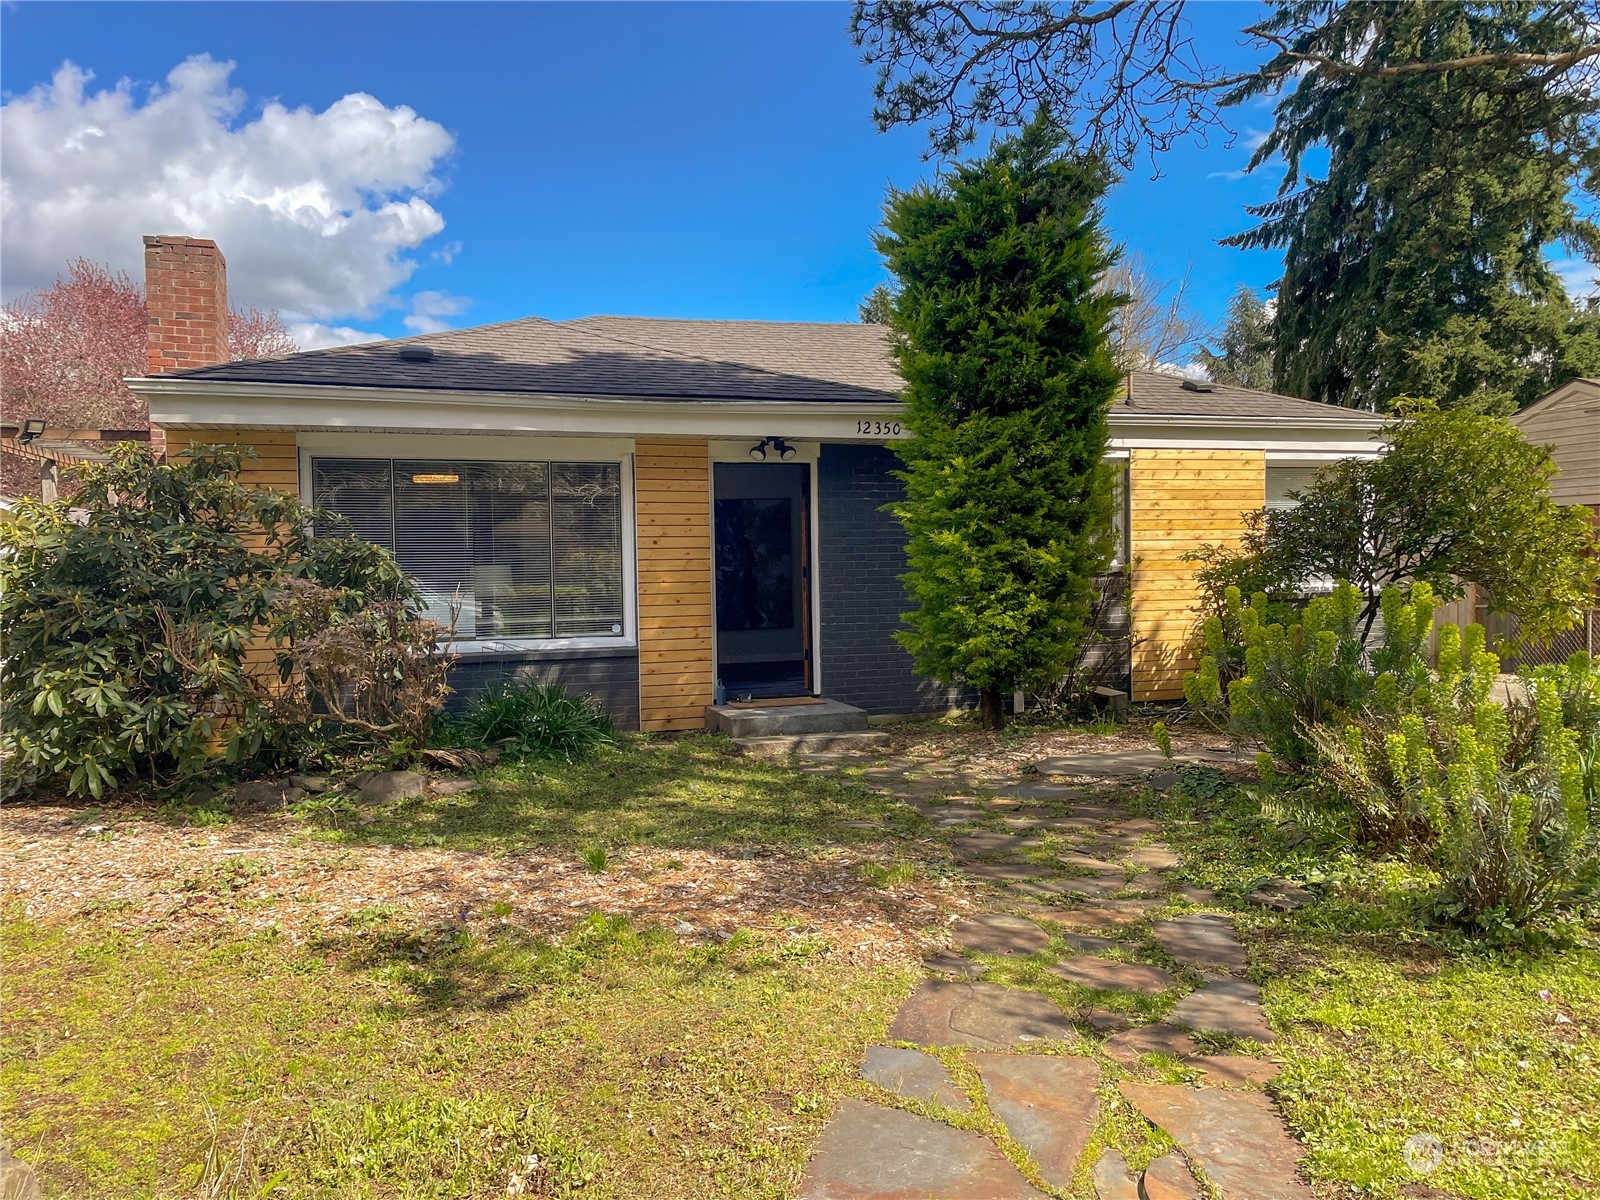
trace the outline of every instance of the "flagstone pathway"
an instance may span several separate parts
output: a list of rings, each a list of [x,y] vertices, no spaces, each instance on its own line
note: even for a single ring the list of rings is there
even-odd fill
[[[967,774],[944,765],[903,759],[880,762],[864,771],[868,785],[913,807],[946,831],[959,868],[991,889],[993,906],[952,926],[952,945],[925,960],[926,973],[889,1025],[886,1045],[870,1047],[860,1073],[877,1098],[845,1100],[825,1126],[798,1189],[799,1200],[1001,1200],[1066,1195],[1111,1200],[1181,1200],[1202,1197],[1202,1179],[1224,1200],[1310,1200],[1296,1170],[1300,1151],[1262,1087],[1278,1072],[1265,1049],[1277,1036],[1262,1014],[1259,986],[1244,978],[1249,954],[1210,893],[1175,879],[1181,858],[1157,838],[1161,825],[1096,799],[1093,787],[1050,780],[1049,776],[1114,777],[1125,783],[1168,766],[1158,755],[1133,753],[1045,760],[1028,780]],[[1114,1147],[1087,1154],[1106,1108],[1120,1097],[1179,1147],[1136,1172]],[[829,773],[859,767],[861,760],[815,754],[803,770]],[[1172,1078],[1175,1064],[1197,1083],[1140,1082],[1145,1078]],[[1018,979],[1069,997],[1069,1007]],[[1221,1037],[1231,1052],[1209,1052]]]

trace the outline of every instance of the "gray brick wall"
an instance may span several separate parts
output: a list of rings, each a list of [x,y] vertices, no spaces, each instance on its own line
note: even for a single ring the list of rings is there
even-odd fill
[[[961,689],[947,689],[914,674],[910,657],[893,638],[909,603],[898,578],[906,570],[903,527],[881,507],[901,497],[903,488],[890,473],[898,467],[898,458],[881,446],[824,444],[817,471],[819,566],[817,585],[821,619],[822,686],[827,696],[878,714],[941,711],[964,702]]]
[[[594,695],[621,730],[636,730],[639,726],[639,670],[636,650],[618,649],[461,656],[452,667],[448,681],[455,692],[448,699],[446,708],[458,711],[469,699],[495,682],[511,679],[561,683],[569,692]]]

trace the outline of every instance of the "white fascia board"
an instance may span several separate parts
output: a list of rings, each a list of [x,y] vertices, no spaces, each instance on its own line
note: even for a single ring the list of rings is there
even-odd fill
[[[471,392],[183,380],[158,376],[129,379],[129,386],[149,403],[152,423],[170,429],[246,428],[342,431],[641,436],[664,435],[739,438],[773,436],[834,442],[880,443],[897,440],[905,406],[899,402],[797,402],[745,400],[678,400],[562,394]],[[1373,454],[1375,436],[1387,422],[1381,417],[1243,419],[1227,417],[1112,412],[1109,417],[1110,448],[1271,449]]]
[[[771,436],[832,441],[883,442],[873,428],[900,420],[900,403],[671,400],[599,396],[478,393],[170,380],[154,377],[130,380],[130,386],[149,403],[152,423],[170,429],[244,428],[486,434],[553,434],[629,436],[671,435],[742,438]]]

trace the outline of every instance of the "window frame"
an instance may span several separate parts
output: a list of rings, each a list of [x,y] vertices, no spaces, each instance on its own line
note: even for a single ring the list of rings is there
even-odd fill
[[[301,432],[297,437],[299,491],[303,502],[314,504],[312,459],[317,458],[456,462],[563,463],[606,463],[619,467],[622,567],[623,633],[616,635],[591,635],[545,638],[530,637],[454,639],[447,645],[450,653],[463,657],[583,650],[638,650],[636,531],[634,491],[634,445],[632,439],[447,434],[435,435]]]

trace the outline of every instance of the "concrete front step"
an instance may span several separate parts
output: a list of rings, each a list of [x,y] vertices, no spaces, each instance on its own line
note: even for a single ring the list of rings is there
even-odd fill
[[[736,739],[835,733],[868,730],[868,720],[866,711],[834,700],[824,700],[818,703],[753,707],[709,706],[705,709],[707,729],[726,733]]]
[[[877,731],[842,731],[835,733],[826,733],[740,738],[734,738],[734,744],[746,753],[760,757],[783,757],[792,753],[848,752],[869,752],[877,749],[888,740],[888,734]]]

